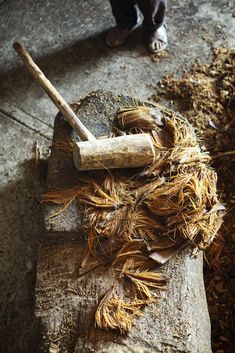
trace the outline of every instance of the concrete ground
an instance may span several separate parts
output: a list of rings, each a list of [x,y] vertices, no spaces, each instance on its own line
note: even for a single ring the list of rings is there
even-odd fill
[[[0,132],[1,136],[0,161],[1,180],[0,203],[0,352],[25,352],[30,349],[30,334],[32,327],[36,265],[36,255],[38,240],[42,230],[41,207],[36,198],[42,191],[43,185],[39,180],[37,171],[32,160],[35,141],[41,146],[50,146],[53,129],[53,122],[57,110],[44,93],[29,76],[12,48],[12,44],[16,39],[26,46],[38,64],[68,102],[76,101],[91,91],[101,88],[121,93],[126,93],[144,99],[150,98],[156,91],[156,86],[164,75],[177,71],[178,73],[198,60],[205,62],[209,61],[212,53],[212,46],[235,46],[234,4],[232,0],[170,0],[167,20],[169,39],[168,57],[162,59],[158,62],[154,62],[145,48],[145,38],[140,28],[133,34],[125,47],[113,50],[107,48],[104,43],[105,33],[114,23],[109,6],[108,0],[69,0],[62,2],[58,0],[0,0]]]

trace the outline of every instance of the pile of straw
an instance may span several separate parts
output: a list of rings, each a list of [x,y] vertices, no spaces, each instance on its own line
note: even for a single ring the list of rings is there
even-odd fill
[[[62,210],[77,199],[84,215],[84,227],[87,232],[87,242],[81,266],[84,273],[100,265],[111,267],[115,271],[120,284],[120,279],[131,286],[132,290],[121,294],[115,284],[105,295],[98,306],[95,319],[98,326],[105,329],[117,329],[121,332],[130,331],[134,317],[142,315],[141,309],[148,304],[157,300],[156,292],[166,289],[166,279],[159,268],[181,249],[188,244],[197,249],[205,249],[213,240],[222,222],[223,207],[218,200],[216,189],[217,176],[214,170],[208,166],[210,158],[206,152],[202,152],[198,143],[192,126],[181,115],[157,105],[151,108],[145,106],[127,107],[119,110],[115,119],[112,135],[140,133],[149,133],[153,141],[157,159],[151,165],[144,169],[132,170],[103,171],[88,173],[86,177],[80,177],[77,185],[72,188],[48,193],[44,197],[44,201],[62,205]],[[68,145],[65,150],[69,153]]]

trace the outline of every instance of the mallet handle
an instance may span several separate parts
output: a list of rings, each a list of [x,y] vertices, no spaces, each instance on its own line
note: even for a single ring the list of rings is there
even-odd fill
[[[64,117],[68,122],[75,130],[81,139],[85,141],[90,140],[95,140],[95,138],[91,132],[86,128],[73,111],[63,98],[51,83],[45,76],[38,66],[35,63],[25,48],[19,43],[17,42],[13,43],[13,47],[20,57],[26,66],[33,77],[44,90],[48,95],[60,111]]]

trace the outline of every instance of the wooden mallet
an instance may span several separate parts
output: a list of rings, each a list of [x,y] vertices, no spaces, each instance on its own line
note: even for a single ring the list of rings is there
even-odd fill
[[[60,111],[69,124],[72,126],[80,138],[83,142],[76,142],[74,147],[73,156],[75,165],[78,170],[113,169],[114,168],[130,168],[141,167],[152,163],[155,157],[154,149],[151,137],[147,134],[136,134],[118,137],[97,140],[90,131],[86,128],[73,111],[35,63],[24,47],[19,43],[16,42],[12,45],[28,69],[31,74],[38,83],[45,91]]]

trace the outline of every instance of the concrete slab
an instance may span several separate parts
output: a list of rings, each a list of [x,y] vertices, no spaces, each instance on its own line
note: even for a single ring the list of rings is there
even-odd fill
[[[155,90],[155,86],[160,79],[165,74],[192,64],[199,58],[203,61],[207,61],[211,53],[211,43],[205,40],[205,36],[209,36],[215,45],[228,44],[233,45],[235,41],[232,21],[233,1],[202,1],[197,2],[182,0],[172,1],[168,14],[169,50],[169,57],[157,62],[152,61],[144,45],[144,37],[141,30],[137,30],[132,36],[127,45],[119,49],[112,50],[106,47],[104,43],[105,32],[113,22],[108,1],[66,1],[61,7],[57,1],[41,1],[36,5],[34,1],[28,1],[24,5],[12,0],[8,0],[0,6],[0,17],[4,16],[6,20],[1,23],[2,43],[0,73],[1,71],[1,96],[0,107],[9,113],[15,114],[15,108],[21,109],[47,123],[52,124],[56,109],[44,93],[38,88],[22,66],[11,47],[14,40],[21,41],[29,50],[37,62],[67,101],[75,101],[92,91],[102,88],[118,93],[128,94],[144,99],[148,98]],[[31,126],[28,115],[24,119]]]
[[[0,113],[1,148],[0,155],[1,153],[0,172],[1,178],[0,201],[0,284],[1,288],[0,293],[0,352],[23,352],[28,350],[28,345],[31,338],[33,317],[34,299],[34,289],[36,265],[36,257],[38,238],[42,228],[42,221],[41,208],[36,198],[42,191],[37,175],[33,158],[33,146],[36,139],[40,144],[44,143],[42,137],[27,128],[16,122],[11,120],[6,116]]]

